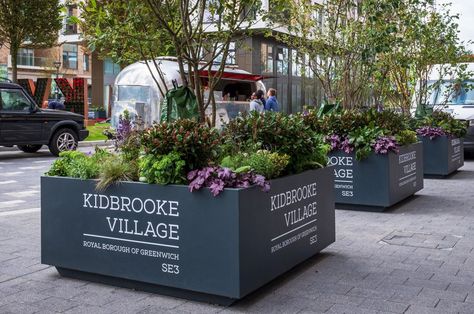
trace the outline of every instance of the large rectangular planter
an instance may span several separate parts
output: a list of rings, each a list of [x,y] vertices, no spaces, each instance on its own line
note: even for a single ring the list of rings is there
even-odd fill
[[[335,220],[332,169],[325,168],[272,180],[270,192],[266,193],[255,187],[244,189],[227,189],[215,199],[207,190],[190,193],[187,186],[173,185],[163,186],[131,182],[124,182],[100,193],[95,190],[95,181],[56,177],[41,177],[41,249],[42,263],[56,266],[62,275],[92,280],[204,301],[227,304],[243,297],[314,255],[335,241]]]
[[[423,144],[420,142],[401,147],[398,154],[391,152],[386,155],[372,153],[369,157],[359,161],[355,157],[355,153],[347,154],[341,151],[333,152],[329,154],[329,164],[333,167],[336,208],[378,211],[382,211],[407,198],[423,188]]]
[[[423,143],[424,159],[424,172],[425,176],[446,176],[454,172],[464,165],[464,155],[463,138],[451,138],[447,136],[441,136],[430,140],[429,137],[420,137]]]

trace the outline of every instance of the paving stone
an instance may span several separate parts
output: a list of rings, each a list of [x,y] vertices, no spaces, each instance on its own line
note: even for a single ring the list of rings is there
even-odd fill
[[[32,305],[28,304],[20,303],[9,303],[9,304],[2,306],[0,306],[0,313],[5,314],[19,314],[19,313],[23,314],[36,313],[40,313],[40,310],[36,307]]]
[[[373,310],[365,308],[346,306],[348,305],[335,304],[325,313],[338,314],[379,314],[382,312],[375,310]]]
[[[467,299],[466,298],[468,294],[467,292],[446,291],[436,290],[435,289],[423,288],[419,295],[421,296],[436,297],[442,300],[460,301],[462,302]]]
[[[71,314],[109,314],[114,313],[109,310],[109,309],[97,306],[84,305],[80,305],[64,311],[64,313]],[[158,312],[153,312],[156,313],[160,313]],[[115,313],[119,313],[121,312],[117,312]]]
[[[415,279],[409,278],[404,284],[404,285],[409,286],[413,286],[418,287],[435,289],[440,290],[446,290],[450,283],[448,282],[439,281],[431,280],[427,280]]]
[[[436,307],[436,309],[443,310],[447,312],[468,313],[472,314],[474,311],[474,304],[470,303],[452,301],[448,300],[441,300]]]
[[[457,311],[449,311],[445,309],[438,309],[429,307],[425,307],[416,305],[411,305],[404,314],[452,314],[457,313]]]
[[[366,299],[359,307],[373,310],[389,312],[398,313],[404,313],[405,311],[409,306],[409,304],[406,304],[397,302],[381,300],[370,299]]]

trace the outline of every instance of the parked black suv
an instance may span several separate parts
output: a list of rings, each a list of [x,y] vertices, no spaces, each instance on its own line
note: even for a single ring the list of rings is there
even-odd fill
[[[47,145],[52,154],[57,156],[61,151],[77,149],[78,141],[82,141],[87,137],[89,132],[86,129],[84,123],[84,116],[74,113],[65,111],[46,109],[41,109],[35,104],[33,100],[19,85],[11,83],[0,83],[0,146],[11,146],[16,145],[20,150],[30,153],[38,151],[43,145]]]

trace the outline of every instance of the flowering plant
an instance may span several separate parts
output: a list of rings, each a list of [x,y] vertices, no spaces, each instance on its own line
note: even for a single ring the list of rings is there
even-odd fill
[[[437,137],[441,136],[458,137],[458,138],[462,137],[466,134],[467,130],[467,124],[463,121],[457,120],[449,113],[438,110],[429,115],[424,117],[416,123],[416,131],[419,136],[425,137],[429,137],[431,140]]]
[[[315,111],[311,112],[304,117],[305,123],[311,127],[315,131],[326,135],[325,140],[330,146],[331,151],[341,150],[347,153],[355,152],[356,159],[360,160],[367,157],[373,152],[380,154],[386,154],[390,152],[398,152],[398,147],[414,143],[417,141],[415,134],[409,127],[410,117],[390,110],[378,111],[375,109],[370,109],[366,111],[356,110],[345,110],[336,112],[319,117]]]
[[[261,175],[256,174],[251,171],[243,172],[235,172],[227,168],[216,166],[212,166],[199,169],[193,170],[188,173],[187,178],[190,182],[189,189],[192,192],[200,189],[203,187],[208,187],[213,195],[216,196],[222,192],[225,187],[234,188],[246,188],[252,185],[256,185],[261,187],[263,191],[267,192],[270,188],[269,182]]]
[[[395,137],[391,136],[380,136],[382,137],[378,137],[374,145],[373,146],[375,153],[380,154],[388,154],[388,152],[393,151],[394,153],[398,153],[399,152],[399,148],[396,140]]]
[[[425,127],[418,128],[416,131],[417,135],[424,137],[429,137],[431,141],[432,140],[437,137],[446,135],[446,133],[442,128],[438,127],[424,126]]]

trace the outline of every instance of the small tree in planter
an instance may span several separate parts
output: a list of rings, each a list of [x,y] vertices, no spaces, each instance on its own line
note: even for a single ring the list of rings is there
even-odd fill
[[[339,207],[358,208],[371,210],[387,208],[415,193],[423,187],[421,172],[422,166],[422,155],[421,144],[417,142],[416,133],[410,130],[409,123],[411,118],[392,111],[377,111],[373,109],[366,111],[346,110],[318,118],[316,112],[309,112],[304,118],[307,125],[317,132],[326,135],[325,139],[332,149],[329,155],[329,164],[333,166],[334,172],[336,195],[336,201]]]
[[[467,126],[465,122],[455,119],[451,114],[438,110],[414,122],[417,135],[419,139],[423,142],[424,156],[424,174],[427,176],[446,176],[452,173],[464,165],[464,157],[463,138],[467,131]]]
[[[61,274],[150,290],[159,288],[161,293],[224,304],[228,304],[243,297],[323,249],[335,240],[335,221],[331,171],[325,167],[327,146],[303,121],[302,116],[286,116],[276,113],[261,114],[255,113],[237,119],[222,133],[191,120],[182,120],[156,125],[143,131],[128,132],[128,136],[121,141],[118,154],[110,154],[93,163],[94,156],[81,156],[81,163],[67,162],[69,166],[94,167],[94,171],[81,171],[83,180],[70,178],[42,177],[42,263],[56,266]],[[60,158],[54,164],[48,176],[69,176],[75,172],[60,171],[64,160]],[[208,187],[212,195],[204,191],[194,191]],[[92,178],[100,178],[98,191],[97,181]],[[268,182],[263,175],[273,179]]]

